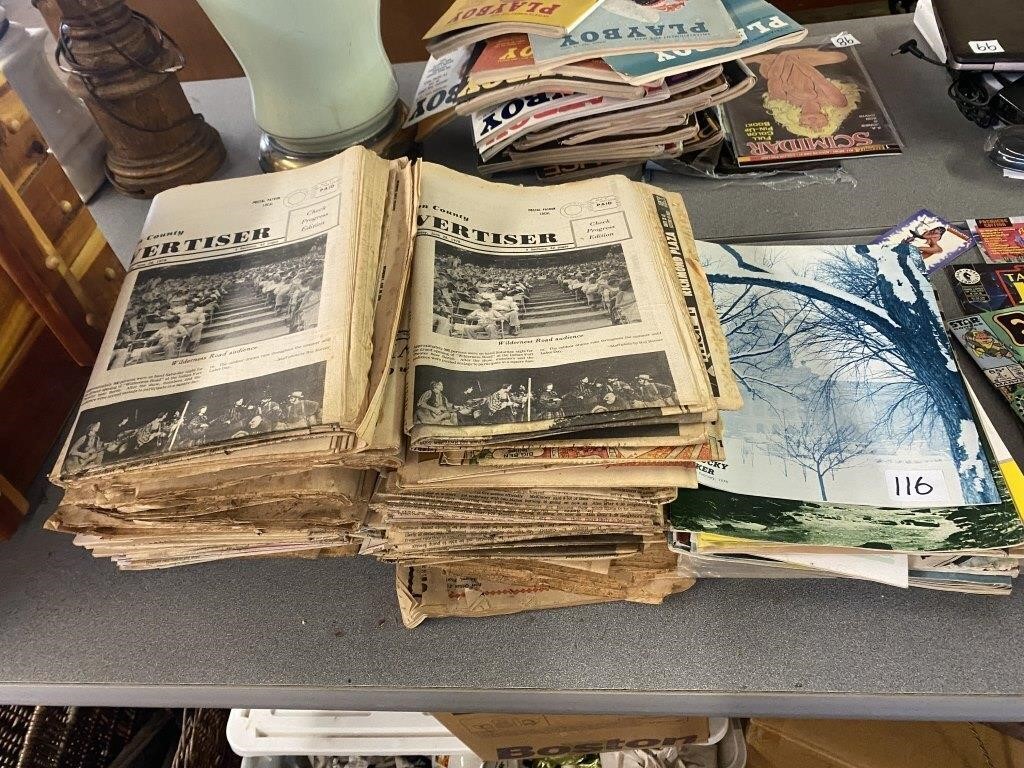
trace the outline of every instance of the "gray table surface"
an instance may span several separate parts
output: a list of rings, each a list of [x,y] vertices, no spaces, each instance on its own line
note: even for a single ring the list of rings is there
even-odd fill
[[[660,606],[612,604],[487,619],[429,621],[411,632],[400,625],[390,569],[370,559],[235,561],[150,573],[124,573],[72,546],[70,538],[40,530],[57,499],[57,490],[39,485],[36,512],[0,553],[0,701],[10,703],[235,706],[487,711],[666,712],[738,715],[1024,720],[1024,599],[907,591],[857,582],[704,581]],[[887,53],[912,34],[907,17],[827,26],[825,30],[853,32],[908,145],[904,156],[851,162],[847,168],[857,185],[780,190],[749,185],[669,179],[685,195],[699,237],[742,238],[813,233],[879,231],[922,206],[954,218],[1020,212],[1024,187],[1003,181],[980,153],[985,133],[965,122],[946,99],[942,73],[919,61],[889,58]],[[191,100],[223,134],[231,157],[223,176],[255,172],[255,134],[243,80],[189,85]],[[147,205],[106,192],[91,207],[117,251],[127,257],[138,234]],[[448,127],[426,146],[426,156],[467,170],[473,165],[466,124]],[[403,84],[408,88],[417,68],[401,67]]]

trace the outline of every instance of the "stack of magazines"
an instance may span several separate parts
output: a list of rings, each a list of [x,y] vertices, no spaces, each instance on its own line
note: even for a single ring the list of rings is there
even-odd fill
[[[681,553],[681,572],[697,577],[853,578],[898,586],[1008,595],[1024,548],[1024,528],[1016,503],[1024,499],[1020,470],[958,372],[919,250],[910,245],[728,246],[701,242],[699,255],[709,278],[746,403],[741,412],[723,414],[727,461],[700,464],[700,489],[683,489],[670,507],[671,547]]]
[[[764,0],[582,0],[559,4],[557,12],[542,4],[497,4],[457,0],[427,34],[427,47],[433,54],[424,71],[409,121],[423,138],[455,115],[469,115],[482,173],[491,174],[528,168],[544,169],[541,176],[566,178],[595,174],[652,160],[666,160],[722,143],[724,131],[717,107],[751,90],[757,78],[741,59],[801,40],[807,31]]]
[[[189,186],[156,197],[79,412],[52,478],[67,491],[47,527],[76,534],[76,543],[132,569],[165,567],[240,556],[370,554],[399,565],[399,591],[410,625],[427,615],[485,612],[481,602],[433,604],[437,586],[457,577],[501,586],[504,602],[488,611],[617,599],[655,602],[690,585],[665,541],[664,505],[683,487],[697,487],[696,461],[724,459],[720,412],[741,406],[724,337],[680,196],[615,176],[529,192],[472,178],[430,163],[388,162],[359,147],[313,166],[274,175]]]

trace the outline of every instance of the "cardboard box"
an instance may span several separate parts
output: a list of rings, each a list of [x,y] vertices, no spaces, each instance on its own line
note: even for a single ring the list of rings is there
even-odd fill
[[[1024,744],[981,724],[961,723],[872,721],[854,720],[798,720],[752,719],[747,730],[748,757],[747,768],[1024,768]]]
[[[709,723],[707,717],[626,717],[614,715],[470,714],[433,713],[436,718],[483,760],[503,760],[591,753],[629,749],[652,749],[697,742],[706,742],[709,737]]]

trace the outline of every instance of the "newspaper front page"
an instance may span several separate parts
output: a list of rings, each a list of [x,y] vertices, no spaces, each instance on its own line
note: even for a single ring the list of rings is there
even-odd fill
[[[149,462],[225,445],[256,444],[293,434],[328,433],[356,426],[368,394],[345,386],[345,381],[365,381],[370,369],[372,316],[352,317],[360,295],[377,298],[375,287],[383,287],[379,249],[386,205],[361,205],[362,200],[385,200],[388,190],[388,163],[368,153],[348,153],[294,172],[183,187],[161,194],[153,202],[71,434],[55,476],[68,478],[117,466]],[[361,378],[350,378],[355,365]]]
[[[710,386],[654,199],[643,188],[619,176],[534,191],[468,179],[437,165],[423,164],[410,297],[410,378],[407,386],[406,423],[414,448],[436,441],[470,445],[499,435],[555,432],[617,421],[633,423],[715,409]]]

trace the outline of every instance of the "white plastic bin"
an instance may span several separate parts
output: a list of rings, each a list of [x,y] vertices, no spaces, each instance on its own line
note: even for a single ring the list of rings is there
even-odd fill
[[[243,757],[268,757],[288,755],[443,755],[464,756],[470,760],[462,765],[480,766],[479,761],[468,748],[435,718],[428,714],[416,712],[377,712],[269,709],[233,709],[227,725],[227,738],[234,752]],[[709,718],[709,739],[703,745],[719,745],[721,768],[743,768],[746,761],[744,748],[741,756],[734,740],[733,727],[727,718]],[[742,732],[738,732],[740,745],[744,747]],[[722,760],[723,750],[729,759]]]
[[[228,741],[235,754],[245,757],[292,755],[417,755],[472,754],[468,748],[437,720],[428,714],[416,712],[377,712],[265,709],[233,709],[230,715],[227,728]]]
[[[741,762],[735,764],[735,746],[731,743],[732,731],[732,722],[724,718],[709,718],[709,737],[707,741],[683,745],[678,747],[681,756],[687,765],[712,766],[716,768],[744,768],[745,754]],[[632,750],[601,753],[601,768],[624,768],[638,765],[638,761]],[[491,768],[492,763],[486,767]]]
[[[728,734],[730,726],[730,721],[726,718],[709,718],[709,738],[706,744],[717,744],[723,740]]]
[[[242,758],[241,768],[293,768],[296,764],[305,765],[304,761],[307,756],[301,756],[297,759],[292,756],[251,756]],[[480,768],[483,764],[473,755],[449,755],[449,768]]]
[[[739,720],[733,719],[728,721],[728,729],[724,737],[718,744],[718,754],[719,768],[745,768],[747,761],[747,751],[745,737]]]

